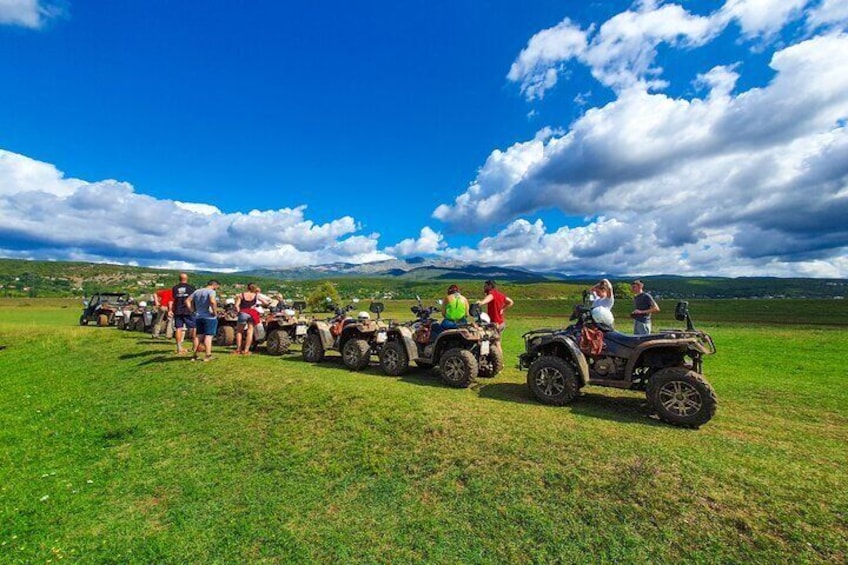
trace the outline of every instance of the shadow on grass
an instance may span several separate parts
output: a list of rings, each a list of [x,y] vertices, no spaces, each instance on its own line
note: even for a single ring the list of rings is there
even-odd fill
[[[556,409],[566,410],[579,415],[619,422],[637,423],[652,426],[663,426],[662,422],[655,418],[646,403],[644,396],[610,396],[602,394],[588,393],[583,393],[570,404]],[[527,404],[536,404],[537,402],[526,385],[518,383],[492,383],[479,385],[478,394],[481,398],[485,398]]]
[[[143,352],[131,353],[123,354],[119,356],[119,359],[125,360],[146,357],[153,355],[161,355],[163,352],[156,350],[141,351]]]
[[[173,355],[161,355],[161,354],[157,357],[153,357],[140,362],[137,366],[144,366],[148,365],[161,363],[180,362],[186,362],[192,360],[190,355],[179,356]]]

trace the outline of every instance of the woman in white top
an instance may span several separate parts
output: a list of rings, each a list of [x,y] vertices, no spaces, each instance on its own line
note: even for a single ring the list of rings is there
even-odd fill
[[[612,285],[608,279],[603,279],[590,289],[593,299],[592,308],[599,307],[604,307],[612,310],[614,303],[614,297]]]
[[[610,280],[603,279],[590,289],[593,300],[592,302],[593,318],[597,320],[602,320],[612,328],[614,321],[612,310],[614,303],[614,298],[613,289]],[[605,310],[594,311],[600,308]]]

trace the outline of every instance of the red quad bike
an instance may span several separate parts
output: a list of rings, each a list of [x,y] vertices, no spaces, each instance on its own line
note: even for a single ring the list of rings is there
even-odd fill
[[[417,296],[418,304],[410,308],[417,318],[410,322],[392,325],[387,332],[387,341],[380,353],[380,365],[385,374],[395,376],[404,374],[409,370],[410,362],[414,361],[419,367],[430,368],[438,366],[442,380],[451,387],[466,388],[478,377],[495,377],[503,368],[503,356],[499,343],[499,334],[495,325],[491,323],[487,314],[482,313],[478,305],[471,305],[470,315],[475,317],[476,321],[441,331],[435,339],[431,339],[432,315],[439,310],[438,306],[424,307]]]
[[[709,334],[695,329],[689,314],[688,303],[681,301],[676,305],[675,320],[686,322],[686,329],[664,329],[655,334],[638,336],[620,333],[594,319],[590,307],[583,305],[576,306],[571,318],[575,323],[565,329],[540,329],[524,333],[525,351],[520,357],[519,368],[529,368],[527,383],[534,397],[542,403],[559,406],[569,404],[586,384],[645,392],[650,407],[663,421],[675,425],[696,428],[708,422],[716,413],[717,399],[711,386],[702,375],[704,356],[714,354],[717,350]],[[580,348],[581,334],[586,330],[589,335],[593,329],[603,333],[600,353],[586,355]]]
[[[379,317],[384,308],[383,304],[378,302],[371,303],[369,310],[377,315],[377,320],[371,320],[368,312],[360,312],[356,319],[348,315],[358,302],[355,298],[352,303],[344,307],[333,306],[335,316],[326,320],[314,320],[309,324],[302,348],[302,356],[305,361],[313,363],[322,362],[328,349],[340,352],[345,366],[351,370],[361,370],[368,366],[372,355],[379,355],[381,349],[386,340],[386,325]]]

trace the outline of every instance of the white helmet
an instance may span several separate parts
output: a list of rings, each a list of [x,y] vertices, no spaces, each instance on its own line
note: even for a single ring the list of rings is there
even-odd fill
[[[357,317],[359,321],[365,321],[370,320],[370,315],[369,313],[365,311],[360,311]]]
[[[284,311],[283,309],[283,314],[290,317],[295,316],[295,311],[291,309],[285,309]]]
[[[225,304],[228,305],[234,305],[235,303],[235,299],[233,298],[228,298],[225,300]]]
[[[138,304],[139,307],[144,308],[147,306],[147,302],[145,301],[140,301]]]
[[[606,307],[600,306],[592,309],[591,311],[592,317],[595,323],[609,326],[613,326],[614,322],[614,317],[610,309]]]

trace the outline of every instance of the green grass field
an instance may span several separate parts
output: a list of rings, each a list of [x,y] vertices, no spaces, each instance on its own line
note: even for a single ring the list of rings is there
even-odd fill
[[[533,401],[515,364],[526,328],[563,324],[569,305],[551,302],[522,304],[511,318],[504,345],[508,365],[504,373],[467,390],[450,389],[422,370],[402,378],[382,377],[376,369],[350,374],[337,360],[313,367],[295,356],[238,358],[221,353],[211,363],[192,363],[172,355],[171,345],[109,328],[77,327],[77,301],[0,301],[0,455],[0,563],[234,563],[251,562],[418,563],[844,563],[848,555],[848,401],[845,365],[848,317],[842,301],[757,301],[693,302],[693,318],[711,332],[720,350],[704,368],[720,399],[717,417],[699,430],[677,429],[647,416],[641,395],[592,387],[568,408],[545,407]],[[671,325],[672,304],[665,304],[660,326]],[[402,317],[406,304],[391,304],[391,316]]]

